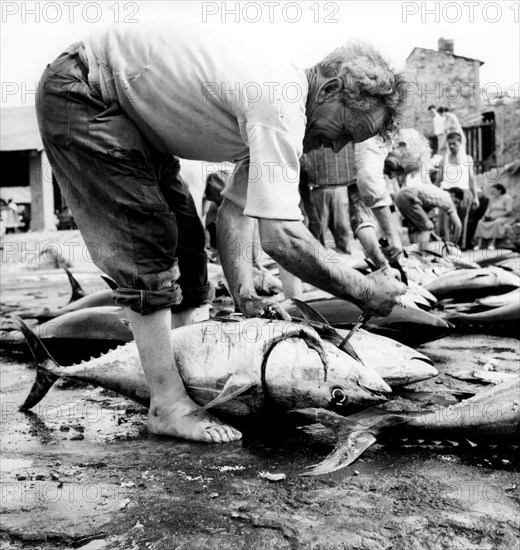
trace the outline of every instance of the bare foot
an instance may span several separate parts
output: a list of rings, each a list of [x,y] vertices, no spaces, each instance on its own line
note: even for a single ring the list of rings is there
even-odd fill
[[[224,424],[212,415],[206,412],[198,412],[201,408],[190,399],[186,398],[166,408],[151,405],[148,417],[148,426],[149,432],[158,435],[173,436],[188,440],[212,443],[227,443],[241,439],[242,433],[228,425]]]

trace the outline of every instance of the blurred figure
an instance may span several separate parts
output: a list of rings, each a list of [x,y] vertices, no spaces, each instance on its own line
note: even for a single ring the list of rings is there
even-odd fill
[[[430,182],[429,173],[432,167],[431,158],[431,149],[427,140],[421,133],[414,129],[407,129],[400,130],[393,142],[392,149],[386,158],[384,164],[384,169],[385,173],[388,177],[397,179],[400,187],[411,187],[420,186]]]
[[[428,112],[432,117],[433,133],[432,131],[433,139],[432,149],[434,153],[437,153],[439,146],[439,142],[441,138],[445,131],[444,126],[444,119],[439,113],[435,105],[430,105],[428,108]]]
[[[437,108],[437,110],[443,124],[443,131],[438,138],[438,148],[437,153],[443,155],[447,153],[448,149],[448,144],[447,142],[449,134],[454,133],[460,134],[461,138],[461,146],[460,150],[462,155],[464,155],[466,151],[466,144],[465,135],[459,120],[455,114],[450,112],[448,108],[444,107]],[[464,157],[461,157],[461,161],[463,161]]]
[[[506,235],[506,228],[513,219],[513,199],[506,191],[505,187],[501,184],[493,184],[490,189],[490,197],[488,205],[483,217],[478,223],[475,235],[478,244],[474,247],[475,251],[482,247],[484,240],[490,240],[489,244],[487,248],[494,251],[497,239],[503,239]]]
[[[475,182],[473,166],[474,162],[471,156],[461,154],[462,140],[461,134],[455,132],[448,134],[448,151],[442,160],[439,166],[439,170],[436,183],[443,189],[458,188],[463,192],[463,199],[457,207],[459,217],[462,222],[462,232],[459,242],[455,242],[449,218],[441,211],[439,221],[439,234],[446,240],[459,245],[464,250],[467,246],[466,237],[469,214],[471,208],[478,208],[479,204],[479,200]]]
[[[355,182],[355,171],[354,148],[353,144],[348,144],[337,154],[330,148],[321,147],[302,156],[300,176],[301,186],[307,187],[314,210],[308,214],[310,220],[309,229],[324,246],[327,231],[330,230],[333,237],[337,251],[346,254],[351,254],[349,245],[353,239],[348,216],[348,201],[347,186]],[[314,223],[316,214],[319,225]]]
[[[393,199],[395,203],[402,215],[408,223],[408,232],[411,243],[426,244],[430,241],[431,234],[434,229],[434,224],[430,218],[429,214],[433,208],[438,208],[444,211],[449,218],[454,228],[454,236],[459,237],[462,227],[453,199],[448,192],[440,189],[431,183],[427,183],[421,186],[409,187],[402,188]]]

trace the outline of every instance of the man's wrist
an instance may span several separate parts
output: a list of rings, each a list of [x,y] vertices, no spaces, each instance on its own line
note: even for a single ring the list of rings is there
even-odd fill
[[[365,276],[362,283],[362,287],[360,295],[359,303],[364,306],[373,300],[374,296],[376,292],[376,286],[375,281],[370,278],[369,276]]]

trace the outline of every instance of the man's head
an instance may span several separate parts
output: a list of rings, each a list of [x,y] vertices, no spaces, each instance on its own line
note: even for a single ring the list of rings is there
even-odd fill
[[[455,187],[451,187],[453,188],[448,189],[448,191],[455,205],[457,206],[463,201],[464,195],[463,191],[459,188]]]
[[[457,132],[453,132],[448,134],[447,139],[448,148],[453,155],[455,155],[458,153],[460,146],[462,142],[462,136]]]
[[[506,189],[505,188],[502,184],[498,183],[491,186],[491,189],[497,196],[502,195],[506,193]]]
[[[431,105],[428,107],[428,111],[431,116],[434,117],[438,114],[437,111],[437,109],[435,105]]]
[[[316,80],[310,79],[309,95],[306,108],[307,124],[304,142],[304,153],[322,146],[331,147],[336,153],[349,142],[362,142],[377,134],[388,137],[396,131],[405,106],[407,83],[403,76],[392,71],[387,63],[377,51],[365,44],[358,42],[352,42],[328,55],[311,71]]]
[[[428,142],[424,136],[414,129],[401,129],[393,141],[392,149],[385,159],[384,173],[390,177],[395,177],[401,175],[405,176],[422,170],[426,174],[431,168],[431,149]]]

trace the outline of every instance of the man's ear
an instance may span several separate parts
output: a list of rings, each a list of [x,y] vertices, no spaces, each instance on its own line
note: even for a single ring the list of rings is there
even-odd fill
[[[344,85],[342,80],[338,77],[332,77],[327,79],[322,83],[318,92],[318,101],[321,102],[330,99],[337,94],[343,89]]]

